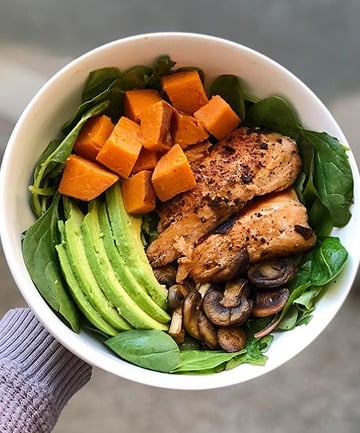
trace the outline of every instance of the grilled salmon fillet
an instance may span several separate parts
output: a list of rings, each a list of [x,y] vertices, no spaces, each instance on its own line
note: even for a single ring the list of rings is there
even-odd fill
[[[194,161],[192,167],[196,180],[196,187],[192,190],[177,196],[162,205],[159,211],[160,220],[158,225],[159,235],[149,246],[147,250],[148,259],[154,268],[162,266],[169,263],[183,255],[188,255],[190,250],[204,234],[208,233],[246,205],[254,197],[285,189],[292,185],[301,169],[301,160],[298,148],[294,140],[276,133],[270,133],[254,128],[240,127],[230,134],[227,138],[216,143],[205,157]]]
[[[188,273],[197,282],[208,282],[216,279],[218,274],[240,257],[243,257],[242,252],[245,248],[249,264],[276,257],[283,257],[303,252],[314,245],[316,241],[316,236],[308,223],[307,210],[299,200],[294,189],[291,188],[285,191],[274,193],[260,199],[255,200],[241,211],[237,217],[222,230],[218,229],[217,233],[210,234],[193,249],[191,256],[183,260],[179,267],[178,272],[182,280]]]

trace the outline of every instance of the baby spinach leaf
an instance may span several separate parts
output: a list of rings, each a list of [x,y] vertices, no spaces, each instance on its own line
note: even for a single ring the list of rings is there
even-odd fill
[[[298,117],[295,111],[286,100],[278,96],[272,96],[260,100],[251,107],[246,114],[246,125],[256,127],[262,127],[270,131],[275,131],[284,135],[297,139],[299,132],[299,127],[300,125]]]
[[[322,287],[318,287],[312,286],[300,295],[299,297],[294,300],[294,304],[296,304],[297,308],[302,311],[307,313],[311,313],[314,310],[315,306],[316,300],[321,292],[322,291]]]
[[[121,72],[118,68],[112,67],[105,67],[90,72],[86,81],[84,87],[82,94],[82,101],[89,101],[97,97],[105,91],[111,86],[113,82],[121,78]]]
[[[348,253],[341,243],[339,238],[335,237],[326,237],[321,240],[320,245],[312,251],[311,283],[315,286],[324,286],[336,278],[343,269],[348,258]]]
[[[180,351],[175,341],[165,332],[156,330],[140,330],[136,329],[122,332],[107,340],[105,344],[120,357],[138,366],[152,370],[163,372],[170,372],[180,363]]]
[[[288,331],[294,328],[297,324],[299,315],[299,311],[297,307],[295,305],[291,305],[286,314],[282,319],[278,325],[276,330],[283,331]]]
[[[124,90],[128,90],[136,88],[144,88],[147,86],[149,81],[153,74],[153,69],[147,66],[139,65],[140,66],[135,66],[128,69],[123,72],[121,76],[121,80],[122,86]]]
[[[337,237],[326,237],[318,239],[317,245],[307,252],[304,256],[302,264],[298,272],[289,284],[290,296],[280,316],[281,321],[277,329],[289,329],[289,322],[293,322],[294,326],[299,324],[298,320],[302,320],[311,313],[313,304],[317,298],[326,288],[328,283],[334,280],[340,274],[344,267],[348,258],[348,253]],[[291,316],[296,317],[296,323],[289,317]],[[297,311],[293,310],[296,306]]]
[[[62,127],[62,133],[66,135],[72,130],[81,119],[82,116],[98,104],[105,101],[108,101],[108,105],[104,111],[104,114],[106,114],[111,118],[114,123],[119,119],[123,112],[123,100],[124,96],[120,80],[115,80],[103,91],[91,99],[85,101],[79,105],[72,118],[65,123]]]
[[[223,74],[214,79],[212,83],[209,88],[209,92],[210,96],[216,95],[220,95],[231,107],[239,116],[243,121],[245,118],[245,108],[244,97],[241,82],[239,77],[234,75],[228,74]]]
[[[55,246],[59,241],[57,229],[59,197],[57,194],[51,206],[26,232],[22,243],[23,255],[26,266],[31,277],[38,290],[45,300],[51,307],[75,332],[79,332],[80,326],[80,320],[78,311],[71,297],[68,293],[57,258],[55,250]]]
[[[190,373],[188,372],[197,373],[205,373],[207,374],[214,371],[214,370],[219,371],[218,368],[222,370],[225,368],[225,364],[233,358],[241,353],[245,351],[241,351],[233,353],[227,353],[223,351],[203,350],[182,350],[180,353],[180,363],[171,370],[171,373]]]
[[[54,178],[53,177],[54,170],[59,175],[65,164],[66,160],[70,154],[77,137],[81,129],[87,120],[92,117],[101,114],[108,107],[109,103],[108,101],[104,101],[91,109],[83,115],[78,123],[66,137],[61,141],[59,145],[50,152],[48,148],[45,150],[46,154],[46,157],[40,156],[39,161],[36,165],[34,172],[32,190],[33,190],[31,202],[34,213],[38,218],[43,214],[44,209],[41,203],[41,197],[37,193],[45,184],[48,177]]]
[[[125,90],[140,88],[149,88],[156,89],[160,90],[161,86],[161,77],[166,74],[169,74],[172,68],[175,64],[168,55],[163,55],[158,57],[155,61],[152,67],[141,65],[134,66],[128,69],[123,72],[121,77],[122,87]]]
[[[314,148],[314,166],[313,181],[322,204],[327,208],[331,217],[334,226],[339,227],[346,225],[351,216],[349,208],[353,201],[353,179],[351,169],[345,149],[337,140],[326,133],[321,133],[302,129],[300,145],[309,144]]]
[[[153,68],[153,74],[148,81],[147,86],[148,87],[160,90],[161,86],[161,77],[170,73],[173,67],[176,63],[167,55],[162,55],[157,58],[154,63]]]

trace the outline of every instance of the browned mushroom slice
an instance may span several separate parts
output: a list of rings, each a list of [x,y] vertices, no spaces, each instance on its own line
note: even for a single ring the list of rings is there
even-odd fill
[[[185,285],[179,284],[174,284],[169,287],[168,292],[168,302],[169,306],[171,309],[175,309],[182,304],[189,291]]]
[[[249,268],[247,274],[250,282],[260,288],[269,288],[278,287],[284,285],[293,278],[297,270],[299,259],[296,255],[296,257],[280,257],[271,259],[253,264]]]
[[[196,339],[201,340],[201,335],[200,335],[198,323],[199,311],[201,307],[202,298],[200,293],[196,291],[191,291],[184,300],[183,305],[183,321],[185,330],[189,333],[189,335]]]
[[[239,327],[219,327],[217,333],[218,337],[218,341],[221,348],[227,352],[235,352],[240,350],[244,348],[247,340],[246,333],[243,328]]]
[[[224,292],[213,288],[209,289],[204,296],[202,306],[204,313],[213,324],[220,326],[230,326],[243,324],[248,318],[251,312],[253,301],[248,298],[249,292],[248,281],[241,279],[235,279],[227,283]]]
[[[175,267],[172,265],[165,265],[165,266],[155,269],[153,269],[154,274],[156,278],[160,284],[164,284],[166,287],[170,287],[172,285],[176,283],[176,275],[177,271]]]
[[[183,326],[183,322],[182,305],[180,305],[173,311],[168,333],[178,344],[182,344],[184,341],[185,335],[185,331]]]
[[[202,342],[210,349],[216,349],[218,346],[218,342],[217,329],[213,323],[206,317],[204,313],[200,309],[198,317],[198,327]]]
[[[276,288],[269,290],[262,290],[257,292],[255,298],[254,303],[251,314],[254,317],[265,317],[273,315],[281,311],[285,305],[289,297],[289,290],[286,288]]]

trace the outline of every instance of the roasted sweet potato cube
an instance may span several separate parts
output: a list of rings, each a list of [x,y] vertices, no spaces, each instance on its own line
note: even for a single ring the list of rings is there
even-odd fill
[[[114,125],[109,117],[105,115],[101,115],[90,119],[86,122],[84,126],[81,130],[77,138],[73,149],[75,153],[82,156],[87,159],[95,161],[97,155],[99,151],[112,131],[114,127]]]
[[[174,112],[172,120],[171,131],[173,142],[180,145],[184,149],[191,145],[196,144],[208,138],[209,134],[200,121],[191,115],[184,114],[178,111],[179,110],[174,110]]]
[[[187,114],[192,114],[197,110],[208,102],[208,98],[203,84],[198,71],[196,70],[183,70],[185,71],[176,72],[162,77],[162,88],[173,106],[177,109]]]
[[[159,92],[154,89],[135,89],[131,90],[124,91],[124,116],[125,116],[134,121],[139,122],[139,118],[141,111],[154,103],[159,101],[162,99]]]
[[[143,147],[140,152],[139,156],[136,162],[132,172],[134,174],[140,171],[144,170],[148,170],[152,171],[155,167],[157,162],[158,162],[160,156],[157,152],[151,151]]]
[[[97,156],[96,160],[123,178],[129,177],[138,158],[142,147],[139,136],[140,132],[140,125],[133,121],[123,116],[122,116],[115,126],[112,132],[102,147]]]
[[[151,180],[152,172],[147,170],[143,170],[122,181],[122,190],[125,208],[130,214],[144,214],[153,211],[156,205],[156,197]]]
[[[109,171],[98,164],[75,154],[69,156],[66,162],[58,189],[61,194],[85,201],[88,201],[94,199],[109,188],[119,179],[117,175]]]
[[[224,138],[228,135],[240,124],[241,120],[240,118],[227,102],[219,95],[216,95],[211,98],[209,102],[194,113],[194,117],[201,121],[205,128],[215,137],[220,140]]]
[[[184,152],[180,145],[174,144],[169,151],[160,158],[152,174],[152,183],[157,197],[162,201],[166,201],[180,193],[190,190],[195,187],[196,181],[190,165]]]
[[[161,100],[145,108],[140,114],[140,137],[142,144],[146,149],[157,152],[166,152],[170,148],[172,143],[171,132],[171,119],[173,110],[172,106],[165,101]]]

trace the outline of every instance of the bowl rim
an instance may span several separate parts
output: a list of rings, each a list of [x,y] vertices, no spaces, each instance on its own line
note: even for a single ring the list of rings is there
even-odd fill
[[[123,378],[136,382],[156,387],[181,390],[200,390],[220,388],[244,382],[258,377],[279,367],[305,349],[325,328],[333,318],[345,300],[350,290],[356,275],[359,259],[349,270],[347,277],[347,283],[348,290],[340,293],[335,307],[331,306],[329,319],[317,324],[317,331],[311,338],[304,341],[303,346],[300,350],[290,348],[280,361],[272,360],[270,355],[265,366],[259,367],[244,365],[240,366],[242,372],[237,381],[233,370],[214,374],[210,376],[198,375],[171,375],[144,369],[125,362],[120,363],[115,356],[109,357],[107,353],[98,351],[97,346],[88,343],[90,338],[83,330],[80,334],[83,338],[72,332],[55,314],[47,305],[31,281],[32,286],[37,291],[37,297],[33,290],[29,290],[29,276],[19,271],[21,257],[12,250],[13,240],[8,229],[11,223],[6,212],[0,212],[0,233],[4,254],[15,282],[23,297],[38,319],[51,334],[69,350],[88,363]],[[40,89],[29,102],[16,123],[5,150],[0,172],[0,209],[6,209],[10,194],[6,189],[6,179],[11,168],[14,149],[17,137],[21,130],[23,123],[36,104],[40,103],[43,96],[63,75],[77,68],[81,63],[103,51],[146,39],[168,38],[203,41],[208,41],[233,48],[256,58],[269,64],[296,82],[300,89],[310,95],[321,105],[324,112],[334,124],[337,129],[339,139],[347,144],[347,140],[331,114],[319,99],[303,82],[287,69],[269,57],[253,49],[239,43],[215,36],[200,33],[182,32],[154,32],[129,36],[108,42],[90,50],[69,62],[51,77]],[[355,182],[355,189],[354,193],[360,196],[359,185],[359,174],[355,160],[350,149],[349,157],[352,165]],[[301,339],[301,332],[295,328],[292,333],[295,339],[295,333]]]

